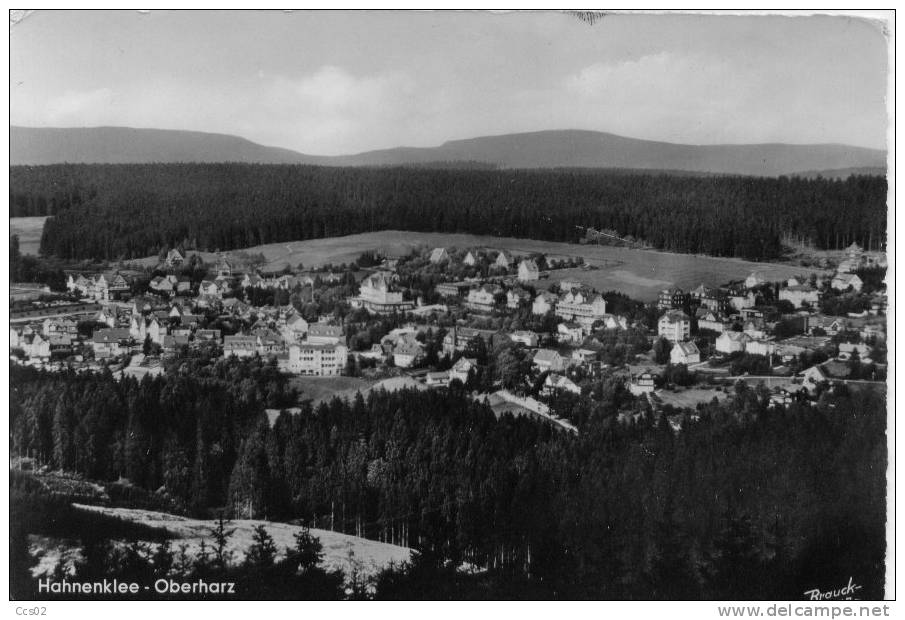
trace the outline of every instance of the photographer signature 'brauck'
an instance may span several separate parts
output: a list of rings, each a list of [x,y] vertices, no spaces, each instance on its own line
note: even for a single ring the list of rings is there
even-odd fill
[[[804,591],[804,595],[808,600],[815,601],[842,600],[858,600],[853,597],[856,592],[862,589],[862,586],[853,583],[853,577],[850,577],[846,585],[838,589],[833,589],[824,591],[818,588]]]

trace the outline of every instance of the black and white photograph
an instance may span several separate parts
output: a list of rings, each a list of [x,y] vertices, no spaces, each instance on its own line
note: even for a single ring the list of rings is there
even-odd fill
[[[704,616],[889,617],[895,591],[894,11],[488,10],[21,10],[9,11],[9,614],[66,617],[67,603],[140,601],[153,613],[182,602],[292,601],[294,617],[306,618],[302,601],[588,601],[624,605],[697,601]]]

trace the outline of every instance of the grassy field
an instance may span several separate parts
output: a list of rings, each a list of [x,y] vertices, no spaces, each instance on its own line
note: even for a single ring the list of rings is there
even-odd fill
[[[44,224],[47,217],[18,217],[14,218],[10,218],[10,235],[19,235],[20,252],[23,254],[37,255],[39,249],[41,236]]]
[[[729,396],[724,392],[718,390],[693,388],[691,389],[685,389],[679,392],[674,392],[667,390],[662,390],[655,392],[664,405],[671,405],[677,408],[694,408],[700,403],[710,403],[714,397],[721,401]]]
[[[363,378],[345,376],[327,377],[311,377],[297,376],[290,379],[290,386],[301,390],[301,399],[306,400],[311,399],[315,405],[336,396],[343,398],[350,398],[358,391],[365,391],[375,383]]]
[[[391,255],[405,254],[413,249],[441,247],[504,249],[517,256],[541,251],[551,258],[582,257],[586,264],[599,268],[590,270],[576,269],[553,272],[550,279],[539,282],[541,288],[568,276],[601,291],[616,290],[643,301],[655,300],[660,289],[675,286],[688,290],[702,284],[717,286],[733,280],[741,280],[754,271],[759,271],[769,280],[784,280],[791,276],[820,270],[779,263],[758,263],[732,258],[723,258],[617,247],[586,245],[464,234],[428,233],[388,230],[338,237],[255,246],[242,250],[250,254],[262,254],[268,262],[262,270],[277,271],[288,265],[295,269],[300,263],[306,268],[350,262],[369,250]],[[20,234],[20,244],[25,252],[37,253],[44,218],[12,218],[11,232]],[[216,262],[218,254],[201,251],[202,258],[208,262]],[[150,265],[158,263],[158,257],[149,257],[134,262]]]
[[[415,248],[446,247],[504,249],[516,255],[540,252],[555,258],[581,256],[588,265],[600,267],[595,270],[574,269],[553,272],[550,280],[541,282],[541,287],[566,277],[572,277],[601,291],[618,290],[634,298],[646,301],[655,300],[660,289],[671,286],[689,289],[702,284],[717,286],[732,280],[741,280],[754,271],[760,271],[768,279],[780,280],[813,270],[786,264],[749,262],[733,258],[720,258],[646,250],[461,234],[422,233],[391,230],[340,237],[257,246],[245,250],[251,253],[262,253],[268,261],[267,270],[277,270],[288,264],[294,267],[301,263],[307,268],[329,263],[351,262],[367,249],[392,254],[400,254]]]
[[[408,548],[330,531],[312,528],[310,533],[321,540],[324,554],[324,566],[349,572],[349,554],[350,548],[365,574],[374,575],[392,562],[398,564],[408,560],[410,555]],[[211,541],[210,531],[215,525],[214,521],[196,520],[166,513],[145,510],[84,505],[76,504],[78,509],[95,511],[129,521],[167,530],[173,537],[173,547],[177,550],[182,543],[187,545],[189,554],[197,554],[202,539],[206,539],[209,546]],[[234,554],[234,558],[240,561],[251,544],[253,531],[256,526],[263,524],[274,540],[281,556],[286,548],[294,545],[294,536],[302,527],[284,523],[255,520],[233,520],[228,526],[236,531],[230,539],[229,548]],[[54,562],[45,558],[41,566],[51,566]]]

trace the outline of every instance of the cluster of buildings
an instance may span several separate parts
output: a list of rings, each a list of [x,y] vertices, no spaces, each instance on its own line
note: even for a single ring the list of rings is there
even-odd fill
[[[96,301],[107,301],[120,298],[121,296],[130,292],[130,281],[124,273],[114,272],[87,275],[77,274],[69,274],[66,284],[68,292],[76,293],[83,297]]]
[[[274,358],[284,372],[305,376],[337,376],[345,373],[351,359],[371,360],[413,371],[427,386],[442,387],[457,379],[463,383],[479,369],[477,358],[470,353],[478,345],[490,353],[501,340],[525,347],[534,377],[545,372],[541,394],[580,393],[573,371],[581,367],[588,376],[603,371],[593,336],[596,329],[626,330],[632,327],[625,317],[609,313],[604,296],[573,279],[563,279],[546,291],[531,285],[545,276],[531,257],[518,260],[503,250],[493,254],[483,251],[454,252],[436,247],[426,255],[430,265],[491,263],[495,275],[463,281],[442,281],[435,286],[435,292],[446,301],[477,314],[544,317],[546,334],[528,330],[480,329],[462,319],[446,330],[439,353],[455,360],[449,370],[425,369],[427,321],[420,320],[421,300],[414,300],[401,282],[396,267],[401,259],[388,260],[360,281],[357,293],[346,299],[349,305],[377,315],[407,314],[415,320],[391,331],[365,351],[351,351],[344,328],[327,320],[307,321],[294,306],[253,306],[250,302],[261,295],[239,295],[252,289],[294,291],[323,284],[352,283],[347,274],[324,273],[263,275],[250,270],[240,274],[223,256],[201,281],[163,272],[146,284],[147,294],[138,294],[143,287],[127,271],[69,275],[66,289],[97,303],[81,307],[78,317],[57,308],[21,318],[11,328],[11,346],[30,363],[41,364],[55,357],[71,355],[95,364],[129,355],[173,356],[183,349],[214,343],[222,346],[223,356]],[[661,291],[655,304],[661,313],[648,337],[662,337],[670,342],[669,363],[694,367],[705,362],[700,338],[709,339],[708,352],[720,356],[751,354],[785,362],[826,345],[828,336],[856,331],[862,339],[839,347],[837,365],[853,358],[870,361],[868,343],[885,336],[883,317],[826,317],[815,311],[826,289],[860,291],[863,284],[851,267],[878,261],[850,248],[848,263],[826,280],[795,278],[777,284],[754,272],[738,286],[730,288],[700,286],[690,291],[674,288]],[[657,382],[656,371],[647,370],[629,378],[629,388],[636,394],[652,393]],[[802,380],[815,382],[843,371],[826,365],[807,370]],[[795,312],[783,314],[763,299],[764,287],[772,287],[774,299],[790,302]],[[799,336],[778,337],[775,332],[778,323],[798,325]],[[177,268],[186,260],[178,250],[170,250],[164,262],[167,268]],[[211,323],[221,324],[242,325],[241,332],[224,335]]]
[[[819,311],[821,299],[829,291],[860,293],[863,286],[861,278],[849,270],[870,266],[883,266],[885,259],[881,256],[867,256],[855,245],[847,250],[848,257],[834,274],[826,276],[814,275],[809,278],[792,277],[782,282],[772,282],[761,273],[751,273],[739,286],[732,288],[713,288],[702,285],[688,292],[675,288],[660,291],[656,305],[662,312],[657,323],[657,335],[672,342],[668,363],[693,366],[710,373],[712,364],[704,366],[704,356],[697,345],[704,341],[719,364],[720,359],[729,360],[740,354],[761,356],[768,360],[774,373],[787,374],[791,372],[786,366],[819,351],[834,351],[830,338],[844,332],[846,341],[838,344],[834,359],[806,368],[793,381],[804,388],[804,393],[822,380],[843,379],[848,375],[847,364],[854,356],[863,364],[874,364],[869,355],[871,346],[885,339],[885,290],[874,294],[877,299],[870,310],[845,316],[826,316]],[[657,373],[649,368],[632,377],[630,387],[635,394],[644,394],[654,392]],[[780,310],[775,302],[763,300],[763,292],[772,293],[773,300],[790,302],[793,310]]]

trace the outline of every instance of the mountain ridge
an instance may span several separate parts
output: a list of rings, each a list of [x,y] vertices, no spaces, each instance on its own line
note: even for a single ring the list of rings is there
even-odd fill
[[[589,130],[546,130],[449,140],[436,147],[396,147],[338,156],[307,155],[290,149],[266,146],[235,135],[193,131],[118,127],[44,128],[10,126],[10,165],[41,165],[57,163],[202,163],[229,162],[334,166],[390,166],[455,164],[509,168],[590,168],[761,176],[800,175],[800,172],[886,169],[886,151],[833,143],[800,145],[777,143],[699,145],[645,140]]]

